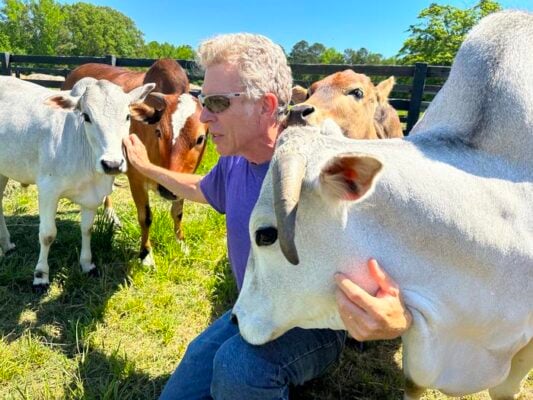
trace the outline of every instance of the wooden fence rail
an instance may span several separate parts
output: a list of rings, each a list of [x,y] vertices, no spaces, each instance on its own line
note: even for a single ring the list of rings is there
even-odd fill
[[[390,99],[390,103],[396,110],[400,111],[400,120],[405,124],[404,133],[407,135],[418,120],[421,112],[425,110],[448,76],[451,67],[441,66],[432,66],[425,63],[418,63],[412,66],[382,65],[311,64],[291,64],[295,83],[307,86],[313,81],[332,73],[348,69],[370,76],[375,83],[392,75],[396,76],[397,82]],[[108,55],[103,57],[81,56],[55,56],[21,55],[6,53],[0,53],[0,75],[10,75],[14,74],[19,77],[33,73],[38,73],[50,75],[66,76],[76,66],[87,63],[100,63],[123,67],[150,67],[157,59],[124,58]],[[193,81],[201,81],[203,77],[202,69],[193,60],[175,60],[187,71],[189,78]],[[31,79],[23,78],[46,87],[57,88],[61,87],[62,82],[55,80]]]

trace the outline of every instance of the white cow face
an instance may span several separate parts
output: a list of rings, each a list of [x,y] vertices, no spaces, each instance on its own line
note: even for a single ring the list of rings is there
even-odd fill
[[[251,252],[242,289],[234,309],[242,336],[252,344],[261,344],[273,340],[294,327],[344,329],[336,307],[334,274],[338,271],[346,272],[370,293],[377,289],[368,275],[366,261],[369,255],[359,254],[354,247],[353,224],[347,217],[348,210],[354,203],[363,201],[372,191],[374,179],[381,169],[381,163],[372,157],[355,153],[336,155],[324,149],[319,152],[311,150],[312,155],[322,157],[307,163],[305,154],[299,154],[292,149],[310,149],[308,128],[300,128],[302,142],[298,143],[296,132],[284,133],[292,136],[289,143],[282,144],[278,148],[250,221]],[[296,191],[276,188],[280,181],[296,187]],[[288,211],[283,217],[275,203],[288,205]],[[292,161],[282,167],[284,148]],[[306,164],[298,179],[297,172],[299,160]],[[296,214],[293,227],[287,227]]]
[[[92,78],[84,78],[75,85],[70,93],[64,92],[58,96],[54,96],[47,101],[48,104],[66,109],[74,109],[78,111],[84,125],[86,136],[93,154],[96,171],[111,175],[126,171],[127,164],[123,150],[122,141],[129,133],[131,109],[137,107],[154,88],[156,84],[150,83],[135,89],[126,94],[119,86],[105,80],[96,80]]]

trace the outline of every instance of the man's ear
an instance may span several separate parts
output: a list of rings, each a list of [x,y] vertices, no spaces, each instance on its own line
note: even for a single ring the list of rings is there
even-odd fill
[[[267,93],[263,95],[262,102],[262,113],[267,115],[270,116],[277,113],[278,111],[278,100],[276,96],[272,93]]]
[[[319,179],[321,191],[328,196],[339,200],[352,201],[357,201],[363,198],[366,194],[370,194],[373,189],[375,180],[382,168],[382,163],[377,159],[368,155],[357,153],[348,153],[335,156],[330,159],[322,169]]]

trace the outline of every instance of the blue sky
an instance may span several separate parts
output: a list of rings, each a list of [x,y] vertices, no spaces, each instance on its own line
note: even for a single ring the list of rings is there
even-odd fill
[[[479,2],[475,0],[389,0],[319,0],[204,0],[200,1],[158,0],[83,0],[92,4],[112,7],[130,17],[145,35],[145,41],[168,42],[175,45],[189,44],[195,49],[201,40],[220,33],[237,32],[253,32],[265,35],[281,45],[289,52],[294,44],[301,40],[305,40],[310,44],[317,42],[336,49],[341,52],[348,48],[358,49],[363,47],[388,57],[397,53],[408,36],[407,30],[409,26],[417,23],[417,14],[432,3],[447,4],[462,8],[468,8]],[[515,8],[533,11],[533,0],[500,0],[499,3],[505,8]],[[61,3],[71,3],[75,1],[65,0]]]

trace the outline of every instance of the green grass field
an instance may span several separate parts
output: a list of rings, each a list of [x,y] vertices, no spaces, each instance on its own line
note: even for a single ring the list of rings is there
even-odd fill
[[[155,399],[183,354],[188,343],[214,319],[232,304],[237,295],[226,257],[224,218],[207,206],[185,203],[184,224],[188,253],[184,253],[173,237],[168,203],[152,195],[153,222],[151,234],[157,268],[147,268],[138,263],[139,232],[134,209],[125,177],[120,175],[112,200],[124,226],[116,231],[100,215],[95,223],[92,245],[94,259],[100,271],[100,277],[90,277],[82,274],[78,265],[80,242],[78,207],[65,200],[61,201],[57,216],[58,235],[49,255],[51,288],[45,295],[33,294],[31,285],[39,248],[36,187],[23,188],[11,181],[6,191],[4,206],[8,226],[17,248],[0,261],[0,399]],[[402,397],[401,352],[399,340],[367,343],[363,352],[349,344],[340,363],[326,375],[294,390],[292,399],[398,399]],[[199,173],[205,173],[215,162],[216,156],[211,147]],[[530,374],[524,399],[533,399],[533,374]],[[425,399],[446,399],[442,394],[428,392]],[[466,399],[488,399],[486,392]]]

